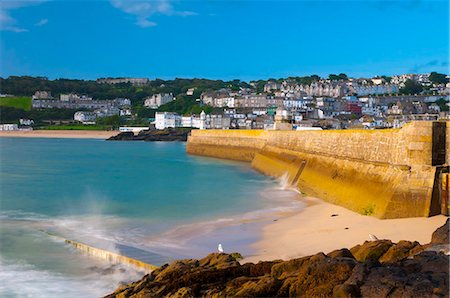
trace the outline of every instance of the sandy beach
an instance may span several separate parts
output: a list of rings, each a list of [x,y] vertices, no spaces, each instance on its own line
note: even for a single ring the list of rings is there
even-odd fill
[[[39,138],[78,138],[101,139],[106,139],[119,133],[118,131],[101,131],[79,130],[34,130],[30,131],[0,131],[0,137],[16,137]]]
[[[262,239],[252,246],[256,251],[255,255],[244,259],[244,262],[257,262],[261,260],[290,259],[315,254],[319,252],[327,253],[339,248],[350,248],[365,241],[369,240],[369,233],[380,239],[389,239],[394,242],[401,240],[417,241],[423,244],[430,242],[433,231],[444,224],[447,218],[442,215],[426,218],[380,219],[370,216],[361,215],[339,206],[328,203],[318,199],[310,198],[302,198],[310,205],[296,215],[285,218],[274,219],[274,222],[264,227]]]

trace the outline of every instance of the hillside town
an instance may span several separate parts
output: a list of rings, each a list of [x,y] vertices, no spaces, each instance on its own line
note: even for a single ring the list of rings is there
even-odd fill
[[[126,98],[99,99],[90,94],[81,94],[74,92],[52,94],[52,90],[36,90],[31,99],[31,109],[36,110],[56,109],[61,110],[73,110],[72,119],[65,119],[65,123],[76,123],[84,125],[94,125],[102,118],[117,116],[124,120],[121,126],[125,127],[138,122],[142,130],[152,126],[157,129],[184,127],[202,129],[350,129],[354,128],[371,129],[398,128],[413,120],[426,120],[449,119],[449,109],[450,89],[449,76],[433,72],[428,74],[403,74],[390,77],[384,76],[369,78],[349,78],[345,74],[333,75],[323,79],[318,76],[294,77],[283,79],[271,79],[264,81],[239,82],[235,84],[223,84],[218,88],[208,88],[190,85],[182,86],[178,92],[169,88],[164,84],[160,84],[156,90],[163,90],[167,92],[154,93],[138,100]],[[95,80],[95,84],[103,86],[130,86],[141,89],[152,84],[152,80],[141,78],[103,78]],[[0,130],[31,129],[36,120],[20,118],[16,123],[2,123]],[[187,103],[191,104],[197,112],[183,113],[179,111]],[[14,97],[2,91],[1,98]],[[143,110],[149,117],[142,117]]]

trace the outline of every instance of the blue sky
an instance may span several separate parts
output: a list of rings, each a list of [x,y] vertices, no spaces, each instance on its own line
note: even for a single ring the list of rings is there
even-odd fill
[[[449,51],[449,5],[447,0],[406,0],[388,1],[384,0],[270,1],[221,1],[217,0],[195,1],[158,0],[146,1],[115,0],[107,1],[10,1],[0,0],[0,75],[4,77],[11,75],[46,76],[50,78],[69,78],[92,79],[99,77],[141,77],[170,79],[177,77],[200,77],[218,79],[230,79],[237,78],[245,80],[316,74],[323,76],[343,72],[355,77],[433,71],[448,73]]]

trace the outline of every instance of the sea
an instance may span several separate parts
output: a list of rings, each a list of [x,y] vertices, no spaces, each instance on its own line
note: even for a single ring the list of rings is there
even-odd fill
[[[145,272],[125,264],[115,264],[94,255],[88,255],[64,241],[68,239],[140,260],[158,266],[181,258],[199,258],[216,251],[220,242],[226,252],[239,252],[245,257],[255,253],[251,246],[261,237],[263,227],[281,217],[296,213],[304,207],[297,192],[289,188],[285,179],[273,180],[254,171],[249,164],[188,155],[183,142],[115,142],[91,139],[0,138],[0,297],[100,297],[112,292],[123,283],[139,280]]]

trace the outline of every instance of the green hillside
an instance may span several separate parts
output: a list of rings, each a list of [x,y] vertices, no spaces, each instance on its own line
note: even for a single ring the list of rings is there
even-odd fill
[[[31,98],[32,97],[3,97],[1,98],[0,99],[0,107],[12,107],[28,111],[31,110],[32,105]]]

